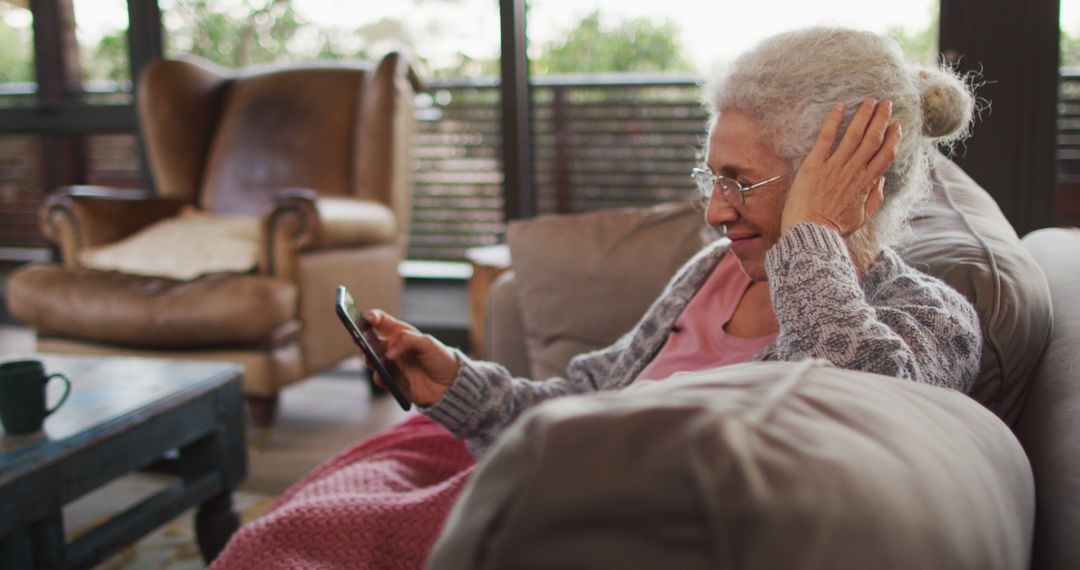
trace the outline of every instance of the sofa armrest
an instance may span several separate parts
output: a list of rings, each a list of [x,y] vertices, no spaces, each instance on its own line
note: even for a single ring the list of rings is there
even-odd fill
[[[152,223],[177,214],[188,203],[184,200],[157,197],[145,190],[125,189],[96,186],[70,186],[61,188],[47,198],[39,213],[39,222],[45,237],[59,246],[64,266],[77,267],[80,252],[85,248],[103,245],[125,238]]]
[[[1035,478],[1036,500],[1036,516],[1032,568],[1068,568],[1080,558],[1080,544],[1075,539],[1076,530],[1080,524],[1080,446],[1080,386],[1076,372],[1080,365],[1080,292],[1076,285],[1076,278],[1080,273],[1080,228],[1044,228],[1026,235],[1021,241],[1042,269],[1049,285],[1053,315],[1053,330],[1048,346],[1028,384],[1028,391],[1014,431],[1027,452]]]
[[[490,289],[487,300],[487,312],[485,358],[502,364],[516,377],[530,377],[531,370],[526,341],[526,333],[518,301],[516,279],[513,270],[504,273],[495,280]]]
[[[392,243],[397,237],[397,223],[393,213],[387,206],[375,201],[344,197],[325,197],[305,188],[279,193],[270,209],[263,217],[263,236],[260,258],[260,270],[264,273],[291,279],[295,277],[296,255],[301,251],[344,247],[358,247],[376,244]]]

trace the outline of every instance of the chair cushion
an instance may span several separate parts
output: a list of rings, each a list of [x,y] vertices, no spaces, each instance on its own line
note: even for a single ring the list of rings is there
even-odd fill
[[[519,288],[518,292],[533,378],[545,378],[564,375],[566,362],[574,355],[609,344],[632,327],[658,295],[677,269],[706,243],[704,215],[693,202],[661,205],[647,210],[630,208],[563,216],[552,216],[512,223],[508,230],[508,241]]]
[[[929,274],[940,278],[963,294],[973,303],[980,319],[984,341],[980,369],[971,395],[1010,424],[1014,423],[1022,405],[1027,385],[1049,341],[1051,322],[1050,293],[1042,270],[1025,248],[993,199],[955,164],[942,155],[936,153],[933,160],[933,201],[913,220],[914,238],[897,250],[909,264]]]
[[[260,228],[259,219],[203,212],[187,209],[178,216],[161,220],[117,242],[102,247],[86,249],[80,256],[80,264],[87,268],[138,275],[183,280],[191,280],[203,275],[221,272],[245,273],[254,269],[258,263]]]
[[[561,398],[532,409],[508,430],[478,468],[451,513],[429,561],[429,568],[758,568],[851,569],[874,568],[1026,568],[1029,559],[1034,511],[1033,482],[1026,457],[1007,426],[989,411],[958,392],[860,372],[835,369],[820,360],[795,363],[752,363],[675,376],[665,381],[635,385],[622,392]]]
[[[37,264],[22,268],[11,276],[8,285],[8,303],[15,317],[33,325],[41,335],[71,337],[94,341],[141,347],[178,348],[214,346],[269,345],[294,328],[297,315],[297,289],[293,284],[266,276],[219,274],[192,281],[180,281],[82,269],[71,270],[55,264]]]

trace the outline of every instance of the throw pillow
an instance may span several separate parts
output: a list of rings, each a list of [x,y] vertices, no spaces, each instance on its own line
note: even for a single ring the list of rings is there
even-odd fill
[[[913,220],[914,237],[897,252],[914,267],[941,279],[966,296],[974,305],[982,324],[983,348],[980,368],[971,395],[1012,425],[1019,413],[1028,383],[1049,341],[1051,322],[1050,292],[1043,273],[989,194],[946,157],[937,153],[932,163],[933,199]]]
[[[564,375],[566,362],[575,355],[609,344],[632,327],[658,295],[677,269],[706,243],[704,215],[692,201],[662,205],[648,209],[628,208],[572,215],[546,217],[509,224],[508,240],[516,276],[532,376],[539,379]]]

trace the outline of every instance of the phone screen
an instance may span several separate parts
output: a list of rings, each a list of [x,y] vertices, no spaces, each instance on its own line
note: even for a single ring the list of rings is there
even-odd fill
[[[372,372],[377,373],[387,388],[401,407],[405,410],[411,409],[411,404],[404,396],[401,390],[401,385],[406,385],[407,381],[396,366],[384,358],[385,346],[369,322],[363,315],[350,294],[344,286],[338,286],[336,293],[336,312],[357,345],[365,355],[368,364],[373,368]]]

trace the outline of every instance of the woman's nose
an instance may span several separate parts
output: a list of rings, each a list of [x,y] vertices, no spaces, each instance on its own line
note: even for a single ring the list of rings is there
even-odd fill
[[[721,191],[717,187],[711,195],[706,208],[706,222],[713,227],[718,227],[722,225],[729,224],[739,218],[739,212],[726,198]]]

